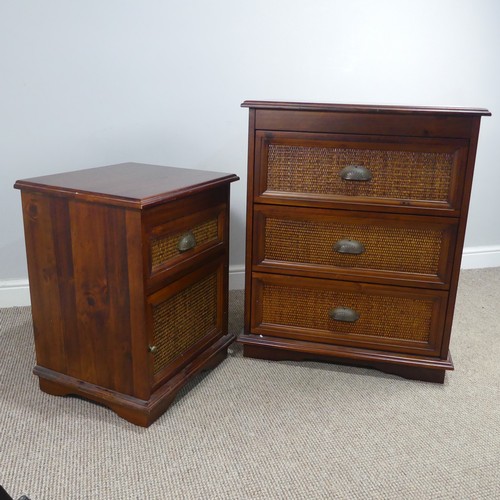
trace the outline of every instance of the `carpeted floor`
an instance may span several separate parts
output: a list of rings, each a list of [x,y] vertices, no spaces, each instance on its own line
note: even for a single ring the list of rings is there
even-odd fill
[[[444,385],[410,381],[371,370],[309,362],[271,362],[242,358],[240,347],[232,345],[229,358],[214,371],[200,376],[185,389],[172,407],[148,429],[133,426],[103,407],[73,397],[59,398],[42,394],[31,371],[35,361],[29,308],[0,309],[0,482],[15,499],[24,493],[33,500],[165,499],[500,499],[500,268],[462,271],[451,345],[456,370],[448,374]],[[230,328],[239,333],[242,322],[242,292],[231,292]]]

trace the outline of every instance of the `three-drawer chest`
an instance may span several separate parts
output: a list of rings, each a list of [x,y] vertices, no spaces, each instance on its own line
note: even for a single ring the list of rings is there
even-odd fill
[[[214,367],[225,358],[228,346],[236,336],[228,330],[228,301],[229,209],[230,183],[238,179],[236,175],[135,163],[125,163],[20,180],[14,186],[21,190],[37,365],[34,370],[43,391],[55,395],[75,394],[107,406],[126,419],[138,425],[148,426],[166,410],[182,387],[199,371]]]
[[[268,359],[304,359],[339,362],[374,368],[410,378],[443,383],[446,371],[453,369],[449,348],[452,323],[481,116],[491,115],[486,109],[346,105],[247,101],[241,105],[250,109],[248,173],[245,320],[244,332],[238,339],[244,345],[244,356]]]

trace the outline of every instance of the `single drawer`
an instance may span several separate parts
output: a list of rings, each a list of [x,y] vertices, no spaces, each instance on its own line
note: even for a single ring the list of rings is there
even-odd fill
[[[216,198],[212,199],[205,196],[198,196],[188,200],[180,200],[159,209],[159,212],[146,215],[146,226],[147,268],[148,284],[161,286],[165,278],[171,276],[181,270],[185,271],[209,254],[213,256],[215,252],[224,252],[227,246],[227,205]]]
[[[156,228],[151,240],[151,271],[154,273],[168,265],[172,265],[173,261],[184,258],[192,254],[186,252],[195,251],[215,245],[221,242],[219,231],[219,213],[204,214],[204,213],[197,216],[191,216],[183,218],[177,221],[175,225],[169,224],[165,227],[160,227]]]
[[[152,372],[153,380],[158,382],[175,372],[192,359],[209,343],[223,335],[223,320],[225,305],[221,293],[224,277],[224,262],[220,259],[187,275],[165,288],[148,297],[148,321],[152,324],[149,350],[152,358]]]
[[[369,280],[388,283],[406,281],[413,286],[447,288],[450,280],[452,262],[449,256],[455,242],[458,221],[454,218],[369,213],[266,205],[256,205],[254,228],[254,270],[274,272],[303,274],[362,281]]]
[[[459,177],[465,170],[467,154],[467,140],[394,137],[358,136],[257,131],[256,136],[256,164],[255,193],[257,202],[324,206],[348,204],[377,205],[378,209],[410,211],[421,210],[441,210],[447,215],[457,214],[460,208],[461,188]]]
[[[252,318],[251,333],[316,342],[354,346],[372,349],[431,355],[439,355],[444,321],[447,293],[442,291],[378,285],[254,273],[252,293]]]

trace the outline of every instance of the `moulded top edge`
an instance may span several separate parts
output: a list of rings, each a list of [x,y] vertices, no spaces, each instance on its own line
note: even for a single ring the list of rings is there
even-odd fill
[[[382,105],[360,104],[311,103],[309,102],[291,102],[269,101],[258,101],[246,100],[240,106],[245,107],[259,109],[293,110],[326,111],[353,112],[358,112],[378,114],[390,113],[413,114],[421,113],[436,114],[470,115],[483,116],[491,116],[491,112],[483,108],[455,107],[423,106]]]
[[[164,202],[169,201],[235,181],[239,179],[235,174],[144,164],[131,162],[49,175],[16,181],[14,187],[21,190],[44,193],[54,196],[74,198],[93,202],[141,209]]]

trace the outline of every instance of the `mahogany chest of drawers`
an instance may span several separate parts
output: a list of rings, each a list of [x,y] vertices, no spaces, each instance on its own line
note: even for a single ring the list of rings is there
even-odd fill
[[[375,368],[409,378],[443,383],[446,371],[453,369],[449,348],[451,329],[481,116],[491,114],[485,109],[430,108],[266,102],[245,101],[250,113],[248,177],[245,329],[239,340],[244,346],[244,356],[271,359],[307,359],[339,362]]]
[[[228,249],[230,183],[238,179],[236,175],[132,163],[120,164],[17,181],[15,187],[21,190],[37,364],[34,370],[43,391],[56,395],[76,394],[104,404],[129,421],[147,427],[169,406],[182,386],[200,370],[213,367],[225,358],[228,346],[235,338],[227,329]]]

